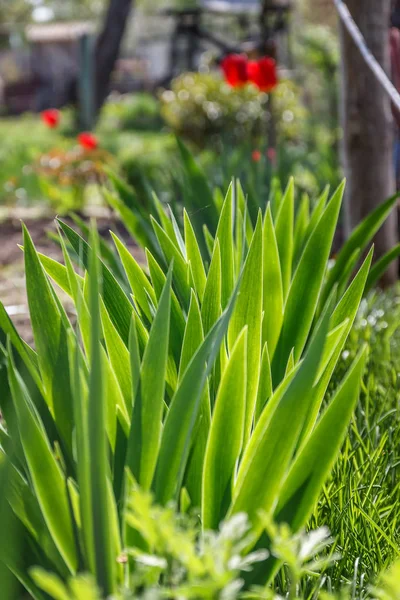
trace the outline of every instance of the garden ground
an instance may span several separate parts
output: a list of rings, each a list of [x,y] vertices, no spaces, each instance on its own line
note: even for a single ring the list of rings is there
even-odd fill
[[[7,209],[7,218],[3,209],[3,219],[0,212],[0,238],[1,242],[0,265],[0,297],[13,321],[23,337],[28,343],[33,343],[27,303],[25,281],[23,253],[20,247],[22,240],[22,221],[27,226],[38,251],[56,260],[62,260],[62,253],[60,247],[50,238],[51,234],[56,232],[54,217],[49,216],[47,210],[42,207],[37,208]],[[95,217],[100,234],[105,237],[109,237],[109,229],[115,231],[121,238],[125,239],[131,253],[137,257],[141,257],[142,253],[132,242],[125,230],[108,208],[98,207],[86,207],[82,215],[83,219],[88,223]],[[71,317],[73,307],[68,297],[62,290],[58,289],[59,294],[68,313]],[[64,217],[65,221],[72,225],[74,224],[70,218]]]

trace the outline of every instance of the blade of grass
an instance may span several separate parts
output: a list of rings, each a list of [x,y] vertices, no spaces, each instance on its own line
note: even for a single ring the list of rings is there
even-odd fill
[[[260,212],[243,270],[241,285],[237,301],[228,330],[228,340],[229,348],[232,348],[244,327],[248,325],[248,346],[247,359],[248,363],[247,376],[246,407],[246,420],[244,438],[246,443],[250,435],[252,426],[257,395],[261,357],[262,311],[262,282],[263,264],[262,221]],[[249,289],[252,293],[248,294]]]
[[[106,401],[104,391],[104,372],[102,366],[100,312],[100,300],[101,272],[98,256],[98,244],[95,229],[91,229],[91,251],[89,255],[89,301],[91,320],[91,342],[88,402],[87,410],[88,426],[88,441],[92,516],[93,522],[94,562],[97,584],[106,596],[115,592],[115,581],[116,563],[111,535],[110,512],[110,501],[108,492],[109,478],[109,468],[106,441]]]
[[[103,285],[102,294],[106,307],[113,322],[119,334],[126,345],[128,344],[129,330],[133,308],[127,296],[107,266],[100,261]],[[57,221],[61,229],[75,251],[83,267],[87,270],[89,263],[89,257],[90,247],[88,243],[64,222],[58,219]]]
[[[193,430],[199,413],[201,398],[208,375],[211,370],[219,350],[220,345],[225,334],[231,317],[237,292],[237,287],[233,293],[231,300],[227,308],[220,318],[210,331],[192,359],[185,372],[170,405],[164,426],[154,485],[155,497],[157,502],[165,504],[171,500],[178,500],[183,477],[191,444]]]
[[[268,204],[264,220],[263,233],[263,313],[262,336],[263,342],[268,344],[271,359],[274,354],[281,330],[283,319],[283,306],[284,308],[282,279],[278,247],[272,217],[270,205]]]
[[[202,304],[206,283],[206,274],[201,253],[200,247],[197,241],[196,235],[186,210],[184,210],[184,221],[185,243],[187,259],[190,263],[192,269],[194,285],[200,301]]]
[[[342,184],[338,189],[327,206],[321,218],[309,239],[300,260],[292,281],[285,308],[284,319],[281,333],[276,351],[272,361],[272,372],[275,385],[282,379],[287,360],[293,346],[295,363],[301,356],[312,326],[334,234],[339,213],[344,189]]]
[[[226,307],[231,296],[234,285],[234,257],[233,234],[233,193],[234,185],[232,182],[229,188],[221,211],[215,239],[219,241],[221,257],[221,265],[223,265],[222,275],[221,300],[222,310]]]
[[[276,236],[280,259],[282,278],[283,295],[285,299],[289,289],[291,279],[292,269],[293,241],[294,211],[294,181],[291,177],[282,199],[280,208],[276,219],[275,228]]]
[[[204,331],[207,334],[219,317],[221,313],[221,298],[222,286],[221,263],[220,246],[218,238],[215,243],[212,257],[210,267],[208,272],[203,301],[201,308],[201,313]]]
[[[11,345],[8,347],[8,368],[9,382],[16,410],[21,440],[33,487],[40,506],[43,517],[56,546],[70,572],[74,574],[77,568],[77,556],[71,518],[67,496],[65,479],[50,446],[38,417],[34,411],[33,406],[23,382],[16,370],[12,357]]]
[[[211,419],[211,412],[209,387],[206,381],[201,400],[199,416],[194,428],[197,434],[193,435],[193,440],[184,480],[184,484],[190,497],[191,502],[193,506],[201,506],[201,485],[204,457]],[[179,380],[181,380],[192,358],[204,340],[204,336],[200,310],[195,294],[192,289],[191,301],[186,326],[182,349],[179,371]]]
[[[131,429],[128,446],[127,465],[138,483],[145,489],[150,489],[153,478],[159,450],[162,427],[162,417],[164,404],[165,376],[167,366],[169,335],[172,269],[170,268],[150,332],[149,339],[143,357],[140,374],[140,388],[135,400],[133,412]]]
[[[382,203],[363,220],[354,230],[343,246],[338,255],[334,266],[330,271],[324,288],[321,300],[321,305],[323,305],[325,300],[328,296],[334,284],[339,278],[349,259],[356,249],[360,247],[360,253],[364,250],[387,217],[397,202],[399,194],[397,193]]]
[[[231,490],[234,482],[235,468],[242,446],[246,411],[246,357],[247,329],[245,328],[238,338],[222,377],[215,403],[204,463],[202,489],[202,525],[204,529],[217,529],[224,517],[231,501]]]
[[[38,355],[38,361],[45,392],[45,396],[59,432],[67,449],[71,451],[73,422],[72,413],[72,400],[70,387],[69,368],[67,345],[67,331],[63,317],[52,290],[27,229],[23,226],[24,242],[24,252],[28,301],[33,332]],[[58,377],[53,377],[56,372]]]
[[[327,333],[328,317],[326,317],[298,369],[291,372],[294,374],[289,384],[282,393],[279,389],[274,394],[280,396],[278,404],[274,403],[274,396],[267,404],[259,420],[251,438],[245,450],[238,474],[229,515],[245,511],[253,524],[254,532],[261,533],[260,509],[268,514],[274,506],[297,442],[312,399],[312,387],[310,383],[316,376]],[[273,411],[270,406],[275,406]]]

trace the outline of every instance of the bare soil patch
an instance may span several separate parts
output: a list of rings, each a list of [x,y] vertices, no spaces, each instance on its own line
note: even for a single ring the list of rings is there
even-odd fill
[[[49,236],[49,232],[56,232],[56,224],[53,216],[46,215],[34,210],[11,210],[0,221],[0,299],[21,335],[28,343],[32,343],[32,334],[29,317],[25,284],[23,252],[18,246],[22,244],[22,235],[21,220],[25,223],[32,237],[34,243],[38,251],[47,255],[56,260],[62,261],[62,253],[60,248]],[[126,241],[127,245],[136,258],[140,260],[143,256],[141,250],[133,244],[131,239],[122,225],[108,209],[92,209],[88,208],[82,216],[88,223],[92,217],[96,220],[100,235],[109,240],[109,230],[114,231],[118,236]],[[74,310],[71,301],[61,290],[57,290],[68,313],[73,317]],[[66,216],[63,220],[75,228],[73,221]]]

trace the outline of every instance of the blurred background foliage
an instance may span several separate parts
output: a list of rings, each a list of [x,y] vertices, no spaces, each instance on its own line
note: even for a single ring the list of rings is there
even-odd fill
[[[0,205],[30,206],[41,203],[62,212],[99,200],[93,175],[114,156],[113,165],[135,188],[145,181],[158,192],[164,201],[173,202],[178,199],[176,182],[181,176],[174,136],[182,137],[210,177],[212,186],[223,185],[239,172],[245,186],[247,178],[262,194],[269,194],[271,174],[276,174],[284,185],[293,174],[301,190],[314,197],[327,182],[335,187],[341,177],[338,154],[340,135],[337,110],[339,51],[331,7],[324,1],[299,0],[294,8],[288,33],[289,48],[279,66],[279,84],[269,96],[249,84],[241,89],[231,88],[224,82],[215,52],[207,51],[201,58],[199,72],[183,72],[170,81],[151,86],[145,83],[141,91],[127,93],[113,92],[103,107],[95,129],[102,152],[92,161],[85,156],[85,164],[67,170],[68,177],[59,178],[60,162],[67,166],[75,147],[76,123],[72,107],[63,109],[60,127],[55,130],[45,128],[36,114],[0,118],[0,163]],[[66,0],[62,3],[53,1],[4,0],[0,9],[0,27],[12,23],[17,34],[19,23],[71,21],[89,19],[98,29],[108,5],[104,0]],[[165,28],[171,36],[171,21],[163,17],[153,19],[165,7],[186,8],[197,5],[196,0],[138,0],[130,17],[123,43],[122,57],[133,52],[141,57],[140,45],[149,43],[143,34],[156,41]],[[138,72],[143,68],[142,61],[125,62],[115,80],[116,88],[122,88],[132,69]],[[239,35],[237,22],[228,20],[222,36]],[[315,25],[316,14],[324,25]],[[254,161],[255,151],[260,153],[260,158]],[[55,181],[60,191],[52,190]]]
[[[115,157],[115,165],[133,186],[144,179],[157,190],[165,201],[173,202],[176,190],[173,182],[180,177],[174,135],[182,136],[206,170],[213,185],[222,185],[235,174],[247,178],[246,172],[256,169],[260,172],[257,185],[268,190],[270,175],[273,170],[285,183],[293,173],[301,190],[315,196],[325,182],[335,186],[341,177],[337,148],[340,136],[337,111],[337,77],[338,49],[334,35],[327,27],[302,28],[302,32],[295,37],[296,70],[283,70],[278,87],[269,96],[250,85],[238,89],[227,86],[218,70],[205,62],[202,72],[182,74],[173,80],[168,88],[159,89],[154,93],[112,94],[105,105],[96,129],[101,148]],[[75,132],[72,110],[63,108],[60,129],[46,129],[36,115],[27,114],[19,119],[0,119],[0,135],[4,141],[0,149],[2,168],[0,175],[0,203],[5,204],[28,205],[45,201],[47,194],[43,193],[43,178],[53,180],[50,172],[33,168],[50,152],[61,152],[73,149]],[[62,194],[51,202],[56,210],[66,210],[84,201],[98,201],[97,195],[77,189],[87,184],[86,178],[76,177],[71,189],[65,190],[65,202]],[[271,116],[276,128],[276,143],[271,141],[274,152],[273,165],[266,156],[271,146],[269,138]],[[254,164],[254,150],[260,150],[261,158]],[[71,190],[76,190],[76,200],[71,199]],[[25,135],[29,128],[29,140]]]

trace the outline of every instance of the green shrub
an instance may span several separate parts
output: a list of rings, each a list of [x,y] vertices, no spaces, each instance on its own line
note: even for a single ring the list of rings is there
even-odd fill
[[[141,202],[146,205],[145,187],[154,187],[159,194],[166,196],[166,200],[171,202],[174,198],[173,177],[175,166],[179,169],[178,157],[174,138],[169,134],[150,134],[146,132],[139,137],[124,134],[118,135],[116,152],[120,169],[127,181],[135,190]]]
[[[216,221],[215,240],[209,234],[206,239],[211,251],[211,262],[201,259],[200,241],[186,213],[183,237],[172,216],[168,218],[161,210],[146,233],[159,248],[156,256],[147,250],[147,269],[139,265],[116,236],[117,260],[92,230],[89,244],[64,223],[59,222],[65,266],[37,253],[26,229],[23,234],[28,300],[35,343],[35,351],[20,339],[3,307],[0,316],[7,376],[3,368],[1,408],[7,427],[2,433],[1,448],[11,481],[5,495],[29,549],[21,555],[5,554],[3,560],[29,590],[36,589],[28,573],[31,566],[49,568],[64,581],[79,571],[90,572],[106,596],[134,577],[133,562],[118,563],[123,548],[148,549],[139,528],[128,519],[127,502],[137,483],[145,492],[151,490],[157,503],[197,511],[203,530],[216,529],[221,520],[246,512],[252,529],[246,549],[271,547],[262,513],[298,533],[306,524],[338,452],[357,398],[366,352],[361,348],[320,419],[320,409],[326,390],[357,311],[368,274],[371,252],[348,288],[343,281],[336,294],[326,269],[344,188],[338,189],[327,204],[319,202],[320,219],[311,217],[308,237],[295,265],[292,257],[294,197],[292,183],[283,197],[276,215],[276,203],[257,217],[255,228],[245,227],[245,198],[240,186],[231,186]],[[281,562],[271,556],[246,575],[246,586],[271,580]],[[74,330],[52,287],[48,275],[74,300],[78,326]],[[364,229],[356,248],[362,248],[372,229]],[[124,212],[127,228],[136,226],[131,212]],[[71,259],[78,262],[84,273],[75,272]],[[104,263],[114,263],[115,277]]]
[[[101,148],[88,154],[81,151],[76,140],[76,130],[73,123],[73,112],[67,109],[62,111],[62,117],[60,127],[56,129],[46,127],[38,114],[29,114],[13,119],[6,119],[0,122],[0,135],[3,141],[0,150],[0,162],[2,167],[0,173],[0,203],[21,206],[30,206],[40,203],[47,204],[60,214],[72,209],[80,209],[86,200],[95,196],[93,184],[101,181],[104,164],[116,166],[114,159]]]
[[[260,93],[258,89],[250,85],[237,89],[232,88],[223,81],[222,77],[211,73],[186,73],[174,79],[171,85],[171,90],[166,90],[161,94],[162,114],[166,122],[176,134],[189,140],[201,147],[213,145],[221,145],[221,139],[227,143],[232,143],[247,140],[256,139],[264,132],[268,116],[267,109],[268,95]]]
[[[268,94],[263,93],[251,84],[241,88],[232,88],[216,73],[186,73],[173,80],[170,90],[163,91],[161,95],[162,113],[166,122],[175,133],[201,146],[211,147],[216,144],[221,150],[224,144],[250,142],[254,145],[267,136],[268,128],[267,124],[271,117]],[[273,113],[282,143],[298,142],[302,132],[302,124],[307,115],[306,110],[300,101],[300,92],[294,81],[282,80],[271,95],[273,102]]]
[[[309,193],[315,194],[326,182],[337,187],[341,177],[337,154],[338,126],[336,113],[331,115],[331,103],[325,111],[318,106],[319,119],[315,117],[314,97],[308,78],[307,68],[304,75],[295,80],[282,79],[269,97],[251,85],[239,89],[228,86],[217,73],[186,73],[173,80],[171,89],[161,93],[162,114],[166,122],[175,134],[203,150],[212,151],[214,155],[209,173],[214,181],[215,166],[220,185],[220,171],[230,179],[234,173],[238,176],[237,165],[250,164],[253,150],[259,150],[263,156],[264,177],[268,182],[268,175],[265,171],[265,163],[270,165],[265,156],[271,145],[276,152],[276,173],[281,180],[286,180],[293,174],[299,186]],[[241,167],[241,178],[248,190],[247,170]],[[270,140],[270,123],[273,117],[275,133]],[[230,154],[236,155],[235,164],[230,164]],[[260,188],[256,191],[260,194],[264,191]]]
[[[103,109],[101,129],[113,129],[143,131],[157,131],[162,127],[163,123],[160,112],[160,105],[157,99],[151,95],[146,93],[137,93],[133,94],[127,94],[117,97],[113,96],[106,104]]]
[[[41,154],[50,150],[54,145],[60,141],[60,136],[53,130],[46,129],[38,116],[27,115],[17,119],[5,119],[0,121],[0,134],[2,141],[0,149],[0,204],[15,204],[23,206],[41,198],[42,194],[37,176],[33,168],[33,164]],[[27,131],[29,131],[29,136],[27,139]]]

